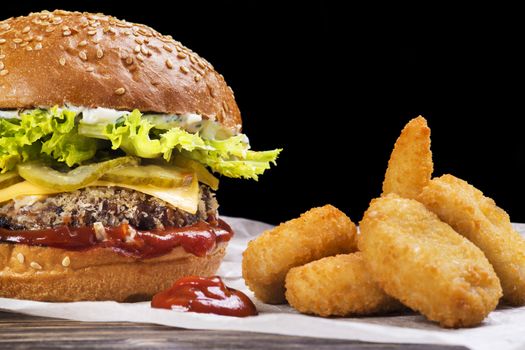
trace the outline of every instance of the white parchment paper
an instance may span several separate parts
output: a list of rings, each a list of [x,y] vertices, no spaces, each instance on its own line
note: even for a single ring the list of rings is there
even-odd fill
[[[260,312],[259,316],[244,318],[229,317],[207,314],[187,313],[151,308],[148,302],[136,303],[97,302],[49,303],[0,298],[0,310],[9,311],[33,315],[60,318],[81,321],[122,321],[152,323],[191,329],[227,330],[246,331],[302,336],[394,343],[415,343],[457,345],[463,345],[475,350],[501,349],[514,349],[525,348],[525,308],[510,308],[500,307],[489,315],[482,325],[474,328],[454,330],[441,329],[418,314],[405,314],[376,317],[344,318],[324,318],[302,315],[285,305],[278,306],[263,304],[257,301],[246,287],[241,275],[241,265],[242,253],[248,241],[271,226],[260,222],[235,218],[225,218],[235,230],[236,234],[230,243],[226,257],[218,272],[228,286],[241,290],[251,297]],[[521,233],[525,235],[525,224],[514,225]]]

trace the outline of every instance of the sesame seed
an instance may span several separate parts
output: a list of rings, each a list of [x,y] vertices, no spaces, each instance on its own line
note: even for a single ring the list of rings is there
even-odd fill
[[[214,98],[215,96],[215,94],[211,86],[209,85],[207,85],[209,93],[210,93],[210,96]]]
[[[186,54],[185,54],[181,52],[180,51],[177,55],[177,57],[181,59],[185,59],[187,57]]]
[[[18,38],[14,38],[16,39],[13,39],[13,41],[15,44],[19,44],[22,43],[22,39]]]
[[[115,94],[120,95],[126,94],[124,93],[126,92],[125,88],[119,88],[115,90]]]
[[[4,63],[0,61],[0,71],[4,69],[5,67]]]
[[[169,53],[173,52],[173,49],[169,46],[165,44],[164,43],[163,47],[166,51],[171,52]]]
[[[191,67],[193,70],[202,76],[204,76],[205,72],[198,69],[194,67]]]
[[[8,74],[10,72],[6,69],[4,69],[0,71],[0,76],[4,76]]]
[[[88,58],[87,55],[86,51],[81,51],[79,52],[79,56],[83,61],[87,61]]]
[[[70,30],[69,26],[66,25],[62,27],[63,32],[64,31],[66,31]]]
[[[165,63],[166,63],[166,66],[170,69],[174,68],[173,67],[173,62],[172,64],[171,60],[167,59]]]
[[[149,44],[150,40],[149,42],[149,39],[145,38],[144,41],[144,43]]]
[[[6,57],[5,54],[0,54],[0,60],[5,58]]]
[[[61,66],[65,66],[66,62],[66,59],[63,57],[59,59],[59,63]]]
[[[149,50],[144,46],[141,46],[141,50],[142,54],[146,55],[147,56],[151,55],[150,54]]]
[[[186,74],[189,72],[188,68],[187,68],[184,66],[180,66],[181,73],[182,71],[185,75]]]
[[[34,49],[30,46],[27,46],[26,49],[26,51],[31,51]]]
[[[66,37],[71,35],[71,31],[68,30],[63,32],[63,36],[65,36]]]
[[[194,55],[190,55],[189,58],[191,62],[191,63],[196,64],[197,62],[197,61]]]
[[[25,26],[27,27],[23,28],[22,33],[24,33],[24,34],[29,32],[31,29],[29,26]]]
[[[0,38],[0,45],[6,43],[6,39]]]
[[[78,46],[82,47],[87,45],[89,43],[85,40],[81,40],[83,41],[79,42]]]
[[[145,42],[143,40],[139,38],[135,38],[135,42],[138,44],[142,44]]]
[[[136,58],[140,61],[143,62],[144,60],[144,56],[140,55],[142,54],[137,54]]]
[[[66,255],[62,261],[62,266],[67,267],[70,265],[71,261],[69,257],[67,256]]]
[[[205,66],[203,62],[202,61],[198,61],[198,66],[203,69],[205,68]]]
[[[54,31],[56,28],[54,27],[49,27],[47,28],[46,28],[45,32],[49,33]]]
[[[34,261],[30,263],[30,265],[33,269],[40,270],[42,269],[42,266],[36,262],[34,262]]]
[[[114,28],[110,27],[109,30],[109,32],[115,35],[116,33],[117,35],[117,32]]]
[[[95,69],[92,67],[88,67],[86,70],[86,72],[94,72]]]
[[[41,41],[43,40],[43,36],[41,35],[39,35],[35,37],[36,41],[42,42]]]
[[[41,50],[43,46],[42,47],[42,43],[37,43],[34,48],[36,50]]]
[[[20,47],[24,47],[28,45],[30,43],[26,42],[22,42],[20,45]]]
[[[129,56],[131,57],[127,57],[125,61],[127,65],[129,65],[133,64],[133,57]]]
[[[99,60],[100,59],[104,56],[104,53],[102,49],[97,49],[96,56]]]
[[[16,257],[17,259],[20,263],[24,263],[25,259],[24,255],[22,253],[18,253]]]
[[[194,77],[195,82],[199,82],[201,79],[201,77],[197,75],[195,76]]]
[[[142,50],[141,49],[140,45],[136,45],[134,49],[135,54],[136,53],[138,53]]]
[[[130,28],[131,26],[131,25],[122,21],[120,22],[116,22],[115,25],[122,28]]]
[[[93,36],[98,32],[95,30],[89,30],[87,33],[88,35]]]

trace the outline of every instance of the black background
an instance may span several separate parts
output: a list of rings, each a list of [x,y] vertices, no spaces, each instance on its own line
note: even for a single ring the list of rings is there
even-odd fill
[[[207,59],[222,73],[234,91],[243,116],[244,131],[249,135],[254,149],[285,148],[277,166],[262,177],[259,182],[223,179],[218,196],[223,214],[252,218],[275,223],[291,218],[312,207],[332,203],[348,213],[354,221],[359,221],[371,198],[380,194],[382,179],[393,144],[403,126],[411,118],[423,113],[431,128],[436,176],[448,172],[467,180],[482,190],[510,213],[513,221],[525,222],[525,212],[521,203],[524,197],[522,177],[525,161],[525,143],[521,126],[523,110],[523,41],[517,9],[474,6],[466,9],[429,5],[427,9],[407,5],[386,7],[374,2],[371,8],[337,7],[323,3],[295,3],[256,1],[171,2],[163,1],[122,2],[108,1],[35,1],[31,2],[9,2],[2,5],[2,17],[23,15],[31,11],[59,8],[102,12],[149,25],[165,34],[169,34]]]

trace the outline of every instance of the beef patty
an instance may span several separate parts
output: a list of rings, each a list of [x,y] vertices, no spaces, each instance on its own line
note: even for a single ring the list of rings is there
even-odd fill
[[[216,216],[218,205],[213,193],[206,185],[200,185],[200,199],[197,213],[191,214],[172,206],[166,202],[146,194],[129,189],[116,187],[88,187],[72,192],[61,193],[36,200],[26,197],[21,200],[12,200],[0,206],[0,228],[15,230],[34,230],[50,228],[65,225],[76,227],[91,226],[97,221],[108,227],[117,226],[125,222],[138,229],[143,230],[168,227],[182,227],[190,225],[201,220],[205,220],[210,216]]]

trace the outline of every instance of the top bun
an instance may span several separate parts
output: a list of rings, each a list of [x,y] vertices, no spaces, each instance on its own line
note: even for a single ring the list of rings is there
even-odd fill
[[[143,112],[152,112],[176,114],[195,113],[217,121],[228,128],[239,131],[241,126],[241,116],[232,91],[223,79],[208,62],[169,36],[164,36],[147,26],[128,22],[104,15],[56,10],[52,12],[33,13],[28,16],[13,18],[0,22],[0,109],[12,109],[59,106],[67,104],[86,107],[102,107],[123,110],[138,109]]]

